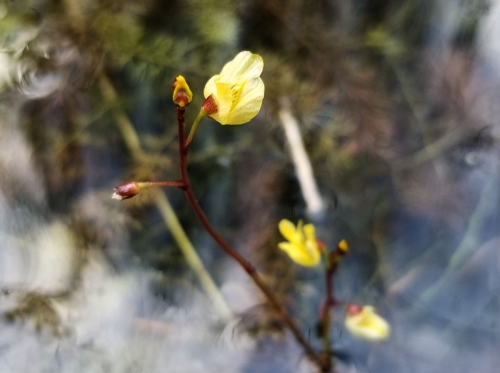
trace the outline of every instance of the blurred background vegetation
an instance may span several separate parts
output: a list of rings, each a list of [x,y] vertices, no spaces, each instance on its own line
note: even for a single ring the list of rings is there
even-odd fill
[[[356,0],[345,2],[334,0],[170,0],[1,0],[0,5],[0,247],[0,307],[4,314],[0,344],[0,372],[80,371],[84,372],[225,371],[311,371],[302,365],[299,349],[282,336],[283,326],[242,273],[222,253],[203,230],[179,190],[149,191],[121,204],[111,200],[112,187],[131,180],[174,180],[178,178],[176,125],[170,87],[176,75],[184,75],[195,95],[186,120],[193,121],[203,100],[203,84],[241,49],[263,56],[266,91],[262,112],[249,124],[232,128],[204,119],[197,132],[190,155],[190,173],[194,189],[211,222],[228,241],[254,263],[289,308],[316,347],[315,325],[323,290],[321,271],[298,268],[275,246],[282,240],[276,226],[282,218],[315,222],[318,237],[331,247],[345,237],[352,246],[335,279],[338,298],[375,306],[393,325],[391,340],[375,346],[356,341],[343,332],[341,311],[336,316],[333,332],[340,372],[489,372],[500,362],[499,280],[498,109],[500,6],[496,1]],[[322,200],[319,211],[308,210],[283,125],[283,110],[296,119]],[[229,327],[211,322],[230,311],[238,321],[227,347],[209,337]],[[260,337],[250,340],[262,348],[234,352],[235,331]],[[35,356],[31,366],[18,357],[22,352]],[[179,310],[191,310],[197,317],[178,316]],[[176,360],[166,353],[173,345],[178,347]],[[58,353],[41,342],[57,341]],[[193,244],[202,262],[189,249]]]

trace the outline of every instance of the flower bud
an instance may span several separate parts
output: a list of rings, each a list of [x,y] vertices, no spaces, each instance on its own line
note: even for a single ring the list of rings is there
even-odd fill
[[[135,182],[131,182],[124,184],[114,188],[114,192],[111,199],[115,199],[122,200],[131,198],[138,194],[140,190],[140,186]]]
[[[349,249],[349,245],[345,239],[341,241],[340,241],[335,250],[332,251],[329,255],[329,260],[331,264],[331,265],[335,265],[348,253]]]
[[[347,254],[349,250],[349,246],[348,242],[344,239],[341,241],[340,241],[337,247],[337,249],[341,255],[345,255]]]
[[[190,104],[192,100],[193,95],[184,77],[180,75],[176,77],[172,86],[173,92],[173,102],[180,107],[184,108]]]

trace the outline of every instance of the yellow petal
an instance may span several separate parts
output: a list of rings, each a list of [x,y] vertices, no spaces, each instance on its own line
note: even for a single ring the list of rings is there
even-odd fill
[[[297,236],[297,232],[294,224],[290,221],[286,219],[282,219],[280,222],[278,227],[280,231],[284,238],[291,242],[297,241],[296,240]]]
[[[233,104],[234,93],[232,88],[234,84],[220,82],[215,79],[215,92],[213,96],[217,104],[218,112],[210,116],[222,124],[228,124],[228,119],[230,118],[230,114]]]
[[[304,225],[303,229],[307,240],[313,242],[317,245],[317,242],[315,236],[315,229],[313,224],[308,224]]]
[[[204,97],[207,98],[211,95],[216,93],[216,86],[215,81],[219,79],[220,75],[214,75],[216,76],[212,76],[206,84],[204,90]]]
[[[311,256],[311,260],[316,263],[319,263],[321,256],[317,241],[315,237],[315,229],[313,225],[311,224],[306,224],[303,228],[306,237],[306,241],[305,244],[310,256]]]
[[[223,124],[237,125],[247,123],[257,115],[261,108],[265,90],[263,81],[258,76],[248,81],[241,89],[238,95],[238,99],[233,104],[228,116]]]
[[[299,219],[298,223],[297,224],[297,231],[300,232],[301,235],[303,235],[303,223],[302,219]]]
[[[309,267],[317,265],[320,261],[316,258],[311,256],[306,248],[302,245],[297,245],[287,242],[278,243],[278,247],[286,252],[289,256],[291,260],[300,265]]]
[[[254,54],[248,51],[243,51],[238,54],[234,59],[226,64],[221,71],[220,76],[221,81],[228,82],[234,82],[238,80],[248,80],[252,78],[260,76],[263,69],[263,60],[260,55]]]
[[[387,339],[390,333],[390,327],[386,320],[379,316],[371,306],[365,306],[360,313],[352,315],[346,314],[345,325],[350,333],[359,338],[371,341],[378,341]]]

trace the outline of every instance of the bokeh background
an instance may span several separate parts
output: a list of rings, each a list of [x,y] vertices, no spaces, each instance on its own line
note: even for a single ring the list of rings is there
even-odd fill
[[[176,124],[170,89],[175,75],[184,74],[195,95],[187,114],[187,123],[193,120],[202,101],[204,83],[242,49],[263,56],[266,93],[261,113],[244,126],[222,126],[206,119],[200,124],[191,150],[189,167],[194,189],[211,222],[234,247],[253,262],[296,319],[312,344],[320,349],[316,323],[324,289],[322,269],[299,268],[276,248],[281,239],[276,224],[284,218],[315,223],[318,237],[330,247],[345,237],[352,247],[335,277],[336,294],[342,300],[374,305],[393,327],[390,339],[376,345],[354,339],[344,330],[342,309],[335,312],[332,333],[338,372],[454,372],[496,372],[500,363],[500,235],[499,164],[500,2],[495,0],[387,0],[383,1],[229,0],[1,0],[0,9],[0,372],[315,372],[275,314],[241,270],[226,257],[202,229],[180,190],[149,190],[123,203],[110,199],[114,186],[133,180],[174,180],[178,178]]]

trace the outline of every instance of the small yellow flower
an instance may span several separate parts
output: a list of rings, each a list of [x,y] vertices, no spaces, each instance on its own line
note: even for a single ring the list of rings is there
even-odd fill
[[[281,233],[289,242],[283,242],[278,244],[278,247],[286,252],[295,263],[305,266],[315,266],[319,264],[321,255],[315,235],[315,227],[311,224],[303,225],[301,220],[296,227],[291,221],[284,219],[279,222],[279,229]]]
[[[350,333],[359,338],[371,341],[378,341],[388,339],[390,332],[390,327],[386,320],[377,314],[372,306],[362,306],[352,304],[347,307],[345,322],[345,326]]]
[[[255,117],[260,110],[264,94],[264,84],[260,76],[263,69],[263,61],[260,55],[254,54],[248,51],[242,51],[234,59],[226,64],[219,75],[215,75],[205,84],[204,95],[206,99],[202,109],[206,115],[224,125],[230,124],[235,125],[243,124],[248,122]]]

